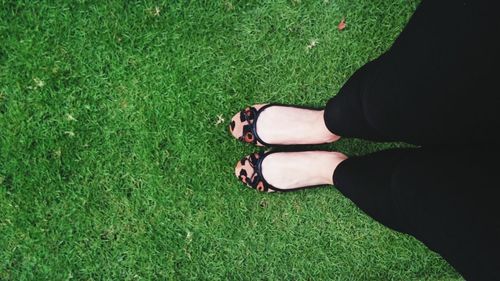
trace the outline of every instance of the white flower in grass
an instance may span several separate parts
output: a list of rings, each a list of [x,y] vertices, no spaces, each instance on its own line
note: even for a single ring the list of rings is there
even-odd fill
[[[315,47],[316,47],[316,46],[318,43],[318,39],[311,39],[310,43],[306,46],[306,50],[308,51]]]
[[[39,77],[34,77],[36,78],[33,78],[33,80],[35,83],[35,87],[37,88],[41,88],[45,86],[45,82],[38,78]]]
[[[74,137],[75,135],[76,134],[72,131],[65,131],[64,133],[70,137]]]
[[[157,6],[154,8],[153,16],[159,16],[160,14],[161,9]]]
[[[219,114],[218,116],[217,114],[217,120],[215,124],[216,125],[218,125],[224,122],[225,121],[222,115],[223,114]]]
[[[72,116],[72,115],[68,113],[67,115],[66,113],[66,119],[69,121],[77,121],[77,119]]]

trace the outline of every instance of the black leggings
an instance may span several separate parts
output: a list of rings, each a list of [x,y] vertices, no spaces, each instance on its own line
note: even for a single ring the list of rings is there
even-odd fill
[[[475,0],[424,0],[391,48],[377,59],[360,68],[327,104],[325,111],[325,123],[333,133],[346,137],[354,137],[377,141],[399,141],[414,144],[419,148],[382,151],[366,156],[349,158],[338,166],[333,176],[335,186],[369,215],[390,228],[412,235],[440,254],[468,280],[500,280],[500,172],[498,163],[500,154],[498,132],[500,126],[500,71],[496,69],[500,64],[500,18],[495,1]]]

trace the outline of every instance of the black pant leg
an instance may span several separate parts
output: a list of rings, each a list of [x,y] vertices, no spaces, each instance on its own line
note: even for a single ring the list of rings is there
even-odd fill
[[[349,198],[361,209],[376,220],[391,228],[411,235],[420,240],[432,250],[438,253],[460,272],[468,280],[498,280],[500,276],[500,216],[500,176],[497,165],[491,165],[499,159],[500,153],[489,148],[469,148],[456,146],[454,147],[429,147],[414,149],[399,149],[384,151],[361,157],[350,158],[341,163],[336,169],[333,180],[339,191]]]
[[[365,89],[372,82],[379,63],[377,63],[383,59],[379,58],[366,64],[355,72],[343,86],[337,95],[329,100],[324,111],[324,117],[325,123],[328,129],[335,134],[340,136],[347,137],[362,138],[377,141],[389,141],[388,135],[383,135],[375,128],[370,123],[366,115],[362,105],[363,97],[363,93],[369,89]]]
[[[332,132],[348,137],[358,137],[370,140],[401,141],[420,145],[431,144],[462,143],[491,143],[498,142],[500,123],[500,92],[498,88],[498,66],[500,62],[500,42],[497,38],[500,31],[500,18],[497,13],[500,4],[494,1],[476,0],[423,0],[419,7],[393,45],[382,57],[377,60],[376,67],[371,70],[361,69],[346,84],[337,95],[328,102],[325,112],[325,122]]]

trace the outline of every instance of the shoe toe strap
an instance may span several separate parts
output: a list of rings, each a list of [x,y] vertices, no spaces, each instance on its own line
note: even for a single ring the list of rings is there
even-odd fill
[[[242,182],[255,189],[262,192],[271,192],[270,190],[276,191],[276,188],[269,184],[262,176],[262,171],[261,164],[266,155],[264,152],[260,152],[249,155],[241,161],[248,161],[253,169],[252,175],[248,175],[247,171],[243,169],[240,173],[239,177]]]
[[[240,112],[240,121],[243,122],[247,121],[249,123],[243,126],[243,134],[239,138],[239,140],[245,142],[255,144],[258,142],[263,145],[270,146],[270,144],[262,140],[258,135],[256,126],[259,115],[267,108],[274,104],[267,104],[258,110],[254,107],[248,107]]]

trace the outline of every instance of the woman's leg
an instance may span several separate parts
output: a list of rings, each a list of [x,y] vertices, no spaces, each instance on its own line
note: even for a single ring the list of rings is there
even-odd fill
[[[334,134],[347,137],[356,137],[379,141],[403,141],[415,144],[432,144],[498,142],[497,131],[500,126],[500,99],[497,80],[498,66],[500,62],[500,40],[496,39],[500,25],[500,18],[497,14],[499,4],[493,1],[477,0],[456,1],[452,0],[424,0],[421,4],[391,48],[376,61],[368,64],[355,73],[335,97],[328,102],[324,115],[327,126]]]
[[[496,280],[500,274],[500,222],[497,218],[500,214],[500,176],[497,165],[490,165],[499,159],[500,153],[487,148],[466,148],[458,145],[457,147],[435,147],[412,149],[398,149],[379,152],[367,156],[350,158],[340,163],[334,172],[333,181],[338,190],[353,201],[359,208],[379,222],[391,228],[414,236],[430,248],[440,254],[468,280]]]
[[[363,104],[364,94],[368,91],[367,87],[372,83],[379,65],[383,60],[383,56],[366,64],[355,72],[343,86],[337,95],[328,101],[324,111],[324,121],[327,128],[336,135],[344,137],[349,137],[362,138],[375,141],[389,141],[394,140],[380,131],[371,124],[369,119],[367,118]]]

